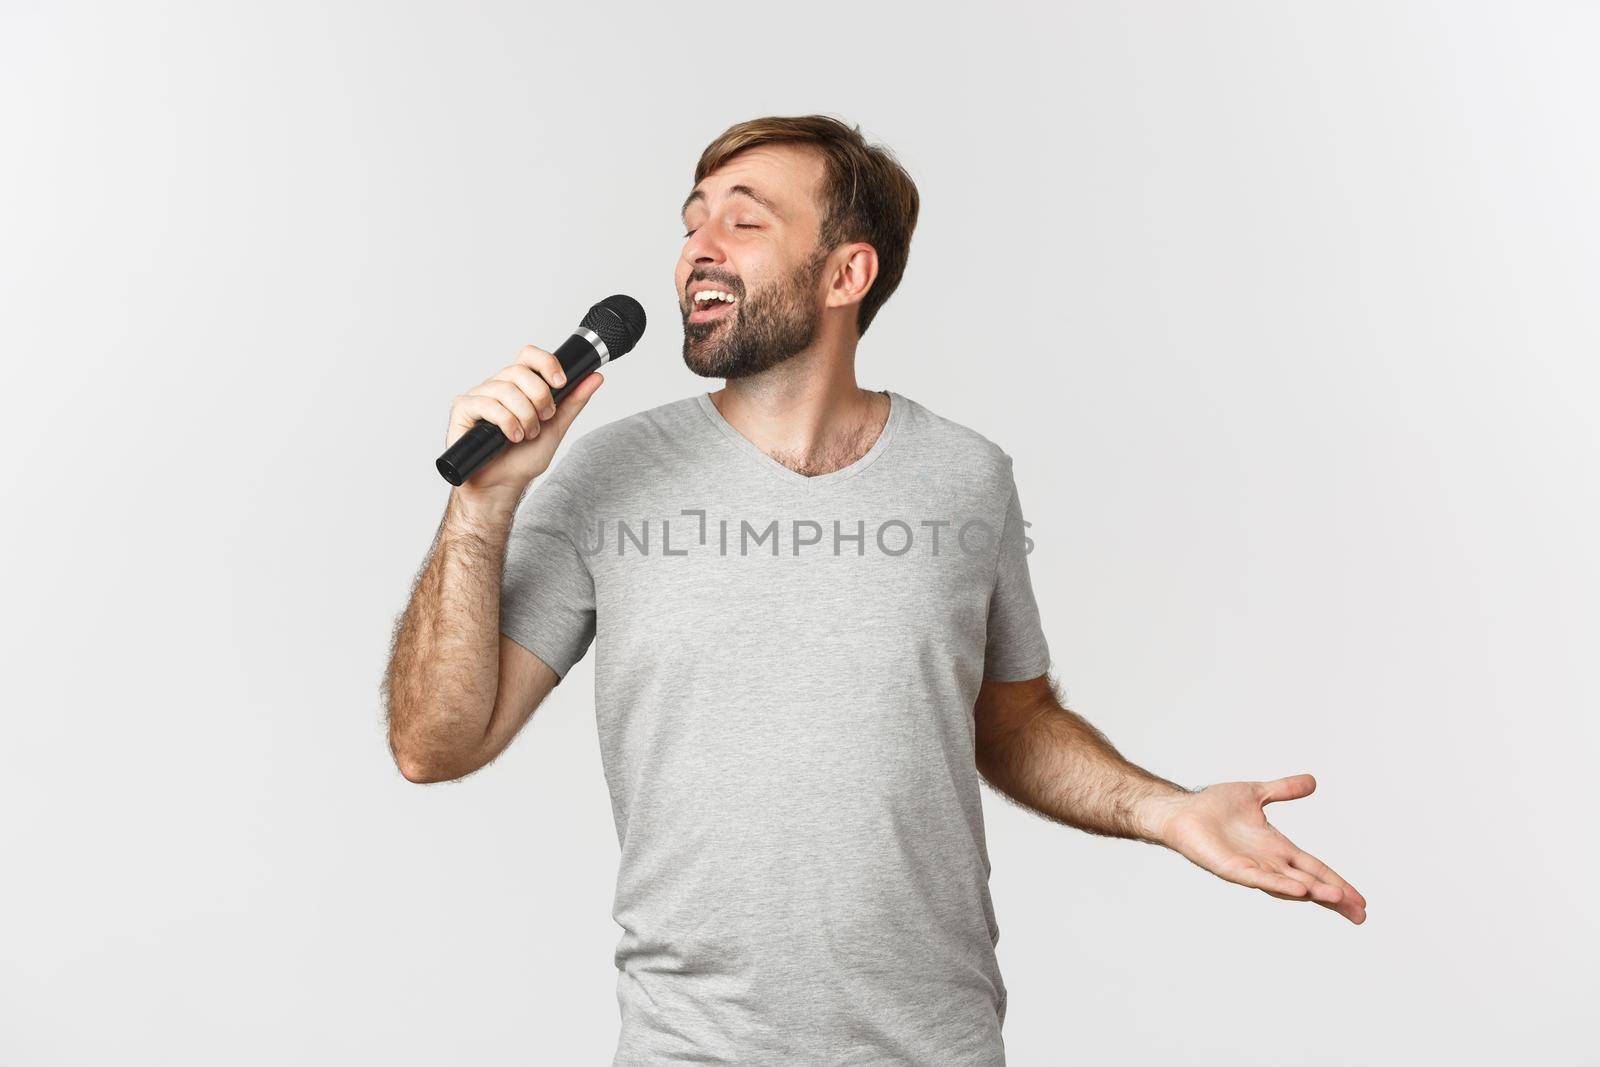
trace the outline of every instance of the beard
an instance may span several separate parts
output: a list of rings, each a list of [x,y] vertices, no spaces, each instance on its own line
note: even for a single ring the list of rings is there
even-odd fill
[[[735,379],[758,374],[795,356],[812,344],[823,315],[816,288],[827,259],[827,250],[820,250],[775,284],[753,295],[742,294],[733,310],[714,322],[689,323],[689,312],[683,312],[684,341],[683,358],[686,366],[700,377]]]

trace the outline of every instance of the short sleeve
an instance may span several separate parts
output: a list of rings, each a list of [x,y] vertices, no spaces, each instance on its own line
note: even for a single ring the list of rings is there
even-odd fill
[[[594,582],[587,560],[579,550],[583,520],[576,496],[562,481],[560,466],[534,485],[517,512],[508,541],[503,572],[500,613],[500,631],[539,658],[563,678],[583,656],[595,637],[596,623]]]
[[[985,679],[997,681],[1022,681],[1046,674],[1050,664],[1050,654],[1033,590],[1027,560],[1027,537],[1019,497],[1008,456],[1006,468],[1010,499],[1000,540],[994,584],[989,603],[984,671]]]

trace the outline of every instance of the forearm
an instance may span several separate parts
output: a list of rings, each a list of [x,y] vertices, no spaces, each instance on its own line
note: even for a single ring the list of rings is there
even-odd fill
[[[454,490],[430,552],[420,572],[409,603],[397,625],[383,688],[388,713],[390,746],[404,774],[415,781],[455,776],[461,769],[476,766],[475,756],[486,743],[498,689],[500,592],[505,552],[516,504],[515,500],[469,498]]]
[[[993,787],[1010,799],[1053,820],[1094,834],[1161,843],[1161,830],[1176,801],[1192,794],[1185,788],[1150,773],[1126,760],[1097,728],[1062,705],[1053,686],[1044,686],[1029,705],[981,717],[977,753],[979,771]]]

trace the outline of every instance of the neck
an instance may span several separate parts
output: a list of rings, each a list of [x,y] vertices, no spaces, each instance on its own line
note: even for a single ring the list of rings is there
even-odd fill
[[[870,450],[885,425],[889,409],[888,396],[859,388],[854,373],[853,350],[847,353],[803,352],[760,374],[727,381],[723,388],[708,394],[718,410],[734,428],[778,462],[807,476],[822,475],[849,465]]]

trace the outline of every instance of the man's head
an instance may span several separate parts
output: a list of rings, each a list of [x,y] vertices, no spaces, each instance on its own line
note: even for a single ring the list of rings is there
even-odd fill
[[[683,356],[689,368],[706,377],[737,378],[759,373],[801,352],[830,330],[852,341],[862,335],[902,278],[919,207],[918,191],[911,179],[885,147],[868,145],[858,130],[826,116],[760,118],[731,127],[704,149],[696,169],[694,188],[684,205],[685,243],[675,272],[685,333]],[[695,300],[696,292],[721,291],[734,300]]]

